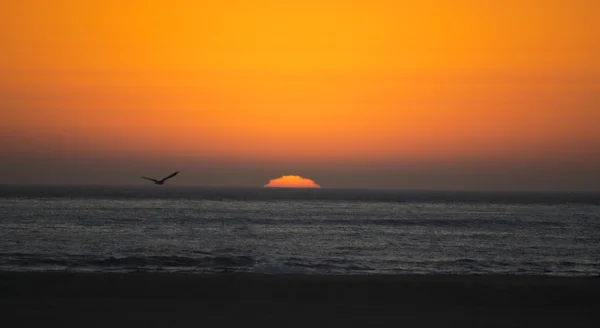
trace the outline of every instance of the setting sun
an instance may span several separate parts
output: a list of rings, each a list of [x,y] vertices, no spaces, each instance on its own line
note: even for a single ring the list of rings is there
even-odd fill
[[[27,322],[25,326],[99,321],[99,326],[128,327],[133,320],[177,327],[209,325],[228,318],[239,326],[271,319],[283,322],[331,322],[333,326],[354,322],[403,323],[409,326],[439,326],[451,319],[455,326],[469,326],[476,318],[480,326],[517,327],[534,318],[536,328],[567,323],[585,327],[600,322],[600,278],[600,256],[600,0],[0,0],[0,280],[2,315],[1,322]],[[541,313],[550,293],[561,301]]]
[[[280,188],[320,188],[320,185],[316,184],[313,180],[305,178],[298,176],[291,175],[287,176],[283,176],[277,179],[270,180],[270,182],[263,187]]]

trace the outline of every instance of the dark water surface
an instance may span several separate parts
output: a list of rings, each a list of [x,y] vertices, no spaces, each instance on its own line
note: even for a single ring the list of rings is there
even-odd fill
[[[303,273],[308,274],[497,274],[596,275],[600,273],[600,193],[521,193],[348,190],[300,190],[173,187],[167,186],[128,187],[0,186],[0,271],[79,271],[126,272],[130,271]]]

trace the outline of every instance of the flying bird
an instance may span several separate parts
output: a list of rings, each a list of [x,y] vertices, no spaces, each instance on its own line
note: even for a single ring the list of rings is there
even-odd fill
[[[158,180],[146,177],[141,177],[143,178],[154,182],[154,184],[159,185],[163,185],[167,179],[169,179],[175,176],[180,172],[178,171],[177,171],[166,177],[161,180]]]

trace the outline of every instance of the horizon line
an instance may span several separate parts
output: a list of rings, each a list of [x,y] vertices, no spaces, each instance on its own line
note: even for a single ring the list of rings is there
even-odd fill
[[[32,187],[36,186],[41,187],[101,187],[124,188],[138,187],[153,188],[168,188],[172,187],[179,188],[196,188],[219,189],[249,189],[272,190],[317,190],[314,192],[324,191],[334,191],[349,190],[401,192],[457,192],[480,193],[578,193],[593,194],[600,193],[600,189],[596,190],[568,190],[546,189],[475,189],[429,188],[371,187],[336,187],[302,188],[280,187],[279,188],[259,186],[210,185],[189,185],[173,184],[157,187],[153,185],[133,184],[109,184],[87,183],[0,183],[0,187],[15,186],[19,186]]]

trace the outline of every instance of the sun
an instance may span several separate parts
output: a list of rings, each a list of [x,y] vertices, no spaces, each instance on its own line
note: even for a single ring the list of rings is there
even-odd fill
[[[270,180],[271,181],[267,184],[263,187],[272,188],[321,188],[320,185],[316,184],[313,180],[305,178],[295,175],[286,175],[288,176],[283,176],[279,178]]]

